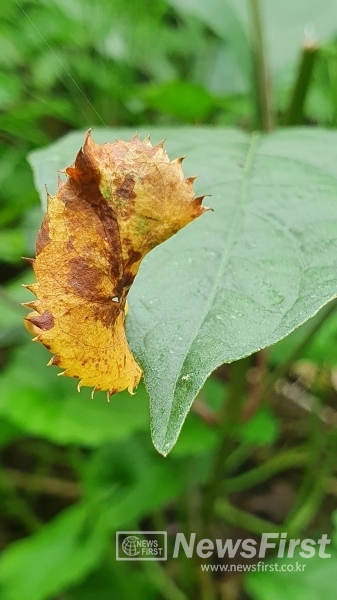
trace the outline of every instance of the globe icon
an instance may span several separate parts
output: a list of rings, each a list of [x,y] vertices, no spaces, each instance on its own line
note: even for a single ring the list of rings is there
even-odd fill
[[[130,535],[132,536],[128,536],[123,540],[122,544],[122,548],[125,554],[129,556],[136,556],[141,551],[137,549],[137,544],[141,540],[136,536]]]

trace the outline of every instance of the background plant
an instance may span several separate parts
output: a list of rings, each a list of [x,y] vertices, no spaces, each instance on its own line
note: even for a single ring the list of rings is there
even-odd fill
[[[291,535],[318,538],[323,531],[333,534],[336,503],[335,459],[337,319],[333,299],[336,295],[336,125],[337,13],[335,2],[269,3],[190,0],[110,2],[10,1],[1,6],[0,136],[1,219],[0,406],[2,459],[0,475],[2,516],[1,531],[0,589],[3,600],[48,599],[175,598],[283,597],[285,592],[292,598],[334,598],[335,549],[329,562],[311,561],[303,575],[266,573],[233,579],[202,572],[197,561],[171,559],[167,564],[143,563],[136,569],[115,561],[114,531],[123,528],[168,530],[171,545],[175,531],[196,532],[199,537],[259,536],[262,531],[286,531]],[[20,301],[27,299],[20,283],[30,281],[20,256],[34,254],[34,236],[42,215],[27,156],[29,152],[39,196],[45,200],[44,184],[54,191],[56,170],[70,163],[83,138],[78,132],[40,151],[64,133],[93,126],[96,141],[152,132],[155,142],[166,136],[169,155],[187,154],[186,174],[199,173],[198,191],[211,193],[215,214],[189,228],[149,256],[130,296],[129,338],[144,367],[154,443],[162,454],[175,447],[165,460],[150,444],[147,391],[142,385],[135,398],[120,393],[108,406],[99,396],[91,403],[89,393],[76,394],[73,381],[64,381],[44,367],[48,359],[43,349],[31,344],[22,327]],[[158,329],[146,347],[139,323],[148,331],[155,322]],[[250,131],[267,131],[283,126],[306,125],[305,129],[280,129],[266,135]],[[163,364],[166,373],[151,379],[151,368]],[[243,197],[249,200],[247,208],[237,209]],[[175,446],[182,423],[197,394]]]

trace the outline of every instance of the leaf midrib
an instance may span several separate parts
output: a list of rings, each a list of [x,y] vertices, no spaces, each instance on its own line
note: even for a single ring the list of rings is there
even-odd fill
[[[243,170],[240,199],[234,219],[229,231],[222,258],[207,302],[201,318],[196,326],[198,332],[199,332],[212,305],[219,281],[227,261],[229,248],[231,247],[232,240],[238,224],[239,217],[246,202],[247,196],[247,182],[256,153],[261,134],[257,133],[253,133],[250,142]],[[183,366],[189,353],[195,339],[195,335],[189,345],[182,362],[182,366],[176,379],[174,389],[173,398],[175,398],[177,385],[182,371]],[[164,444],[166,440],[166,436],[165,435]]]

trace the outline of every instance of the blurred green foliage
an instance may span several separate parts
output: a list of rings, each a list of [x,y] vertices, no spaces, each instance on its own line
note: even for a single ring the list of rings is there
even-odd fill
[[[0,5],[0,279],[0,444],[2,451],[0,474],[0,544],[4,550],[0,562],[0,596],[2,600],[107,600],[113,598],[160,600],[228,597],[227,579],[201,578],[198,562],[171,559],[166,566],[143,562],[135,567],[115,560],[114,532],[118,529],[168,530],[170,545],[176,531],[200,531],[203,512],[201,495],[214,477],[214,456],[222,439],[216,419],[230,397],[232,367],[224,367],[206,382],[171,454],[165,459],[157,454],[149,442],[148,396],[142,386],[134,399],[122,392],[108,405],[100,399],[90,400],[88,390],[76,393],[73,381],[58,378],[44,366],[48,354],[23,330],[21,302],[32,298],[20,285],[32,279],[19,257],[33,255],[35,233],[42,217],[27,154],[69,131],[95,125],[146,127],[204,124],[236,126],[251,130],[257,123],[248,4],[231,0],[25,0],[8,0]],[[326,464],[335,451],[335,429],[322,420],[322,409],[337,410],[337,316],[333,312],[323,321],[319,314],[266,353],[251,357],[246,371],[253,401],[260,377],[286,376],[294,396],[303,402],[285,412],[290,399],[284,394],[280,410],[269,385],[265,406],[252,406],[252,415],[230,431],[224,470],[230,481],[253,467],[257,481],[265,481],[265,487],[250,486],[243,495],[230,496],[232,502],[247,510],[248,538],[254,529],[251,513],[277,524],[268,508],[251,508],[250,499],[260,506],[264,493],[266,504],[283,505],[282,496],[272,499],[268,479],[285,471],[297,495],[293,507],[295,519],[285,521],[296,533],[317,539],[322,532],[332,532],[331,516],[336,508],[335,468]],[[282,121],[296,77],[305,24],[315,25],[305,36],[318,36],[319,50],[303,109],[303,124],[337,127],[337,80],[336,3],[332,1],[265,2],[264,22],[272,77],[275,123]],[[255,573],[246,581],[246,590],[253,598],[278,600],[280,589],[292,599],[335,597],[334,572],[336,559],[335,550],[331,561],[310,560],[300,579],[296,574]],[[298,449],[299,461],[278,468],[267,462],[288,447]],[[217,517],[212,525],[224,537],[235,536],[228,523]],[[242,579],[236,579],[235,590],[236,598],[243,594]],[[300,410],[301,427],[293,423],[293,410]]]

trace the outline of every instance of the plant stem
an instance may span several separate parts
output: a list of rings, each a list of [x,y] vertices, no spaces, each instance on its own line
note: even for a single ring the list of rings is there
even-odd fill
[[[298,511],[303,504],[305,504],[316,482],[316,474],[320,469],[322,458],[326,449],[326,438],[322,423],[318,413],[319,411],[318,401],[316,398],[309,414],[310,433],[310,437],[308,445],[308,459],[305,471],[290,514],[288,516],[288,520]]]
[[[7,468],[6,473],[14,487],[21,488],[29,492],[32,496],[32,492],[43,493],[57,497],[73,499],[78,499],[80,495],[80,488],[77,482],[69,481],[58,478],[34,473],[32,474],[25,473],[17,469]]]
[[[37,531],[41,528],[42,524],[22,498],[18,494],[12,482],[3,468],[0,468],[0,489],[6,512],[16,516],[26,528],[29,533],[33,533]]]
[[[290,513],[284,526],[284,530],[288,531],[292,535],[296,535],[307,526],[316,514],[326,492],[326,483],[334,468],[335,464],[336,440],[332,440],[333,442],[332,447],[326,449],[326,456],[321,467],[316,464],[316,469],[312,471],[312,487],[305,501],[299,507],[296,511]]]
[[[312,76],[313,68],[320,50],[314,41],[306,40],[303,45],[299,64],[296,78],[290,98],[289,104],[282,121],[284,125],[299,125],[303,123],[304,117],[304,106]]]
[[[263,399],[262,394],[262,388],[265,377],[268,370],[268,349],[264,348],[256,353],[256,365],[250,371],[250,377],[249,396],[244,408],[242,415],[242,420],[245,421],[249,420],[257,411]]]
[[[214,584],[213,578],[211,573],[207,571],[203,571],[199,565],[197,565],[198,571],[199,580],[200,588],[200,600],[217,600],[217,597]]]
[[[226,500],[222,499],[218,499],[215,504],[215,513],[225,521],[228,523],[237,527],[241,527],[250,532],[260,535],[265,532],[278,533],[280,532],[280,527],[275,525],[264,519],[262,519],[235,507]]]
[[[246,387],[246,373],[251,359],[248,357],[232,363],[231,368],[231,375],[229,395],[222,408],[219,421],[223,424],[220,427],[220,433],[221,439],[217,450],[215,454],[211,477],[206,485],[204,509],[203,514],[205,530],[208,531],[210,523],[215,501],[220,489],[224,473],[224,463],[232,449],[232,442],[231,437],[240,419],[243,399]]]
[[[268,479],[278,472],[302,466],[308,462],[308,452],[303,449],[291,449],[276,455],[265,463],[239,476],[228,479],[223,482],[223,490],[228,493],[239,492],[258,484]]]
[[[218,425],[218,418],[216,413],[201,399],[199,394],[199,396],[194,402],[192,406],[191,411],[195,414],[207,425],[211,427],[214,427]]]
[[[253,444],[249,443],[243,441],[238,445],[228,457],[225,461],[224,466],[224,470],[226,474],[233,473],[247,459],[253,451],[255,447]]]
[[[158,561],[153,561],[149,562],[145,560],[146,561],[142,561],[142,566],[148,578],[166,600],[187,600],[186,595],[178,588],[174,582],[168,575],[165,570]]]
[[[260,0],[249,0],[249,5],[251,16],[251,26],[252,46],[253,66],[255,78],[255,91],[256,97],[259,128],[263,131],[269,131],[273,129],[273,121],[271,97],[271,93],[270,78],[267,69],[265,54],[262,25],[260,5]]]
[[[263,387],[263,394],[266,395],[272,391],[275,381],[287,373],[290,367],[301,354],[305,348],[309,345],[314,335],[337,308],[337,301],[334,300],[322,308],[319,314],[319,318],[313,320],[311,328],[310,326],[304,337],[297,346],[289,355],[286,360],[275,369],[266,380]]]

